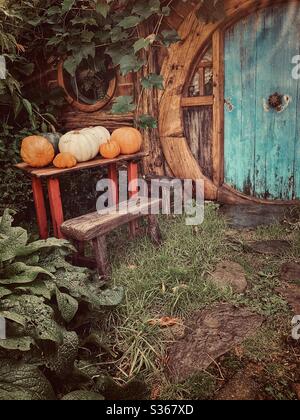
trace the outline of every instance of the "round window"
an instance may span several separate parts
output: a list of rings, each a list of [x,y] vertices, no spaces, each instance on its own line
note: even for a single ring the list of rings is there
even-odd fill
[[[83,60],[77,69],[75,75],[71,76],[64,68],[64,63],[60,62],[58,69],[58,80],[59,86],[63,88],[65,92],[67,101],[74,107],[84,112],[94,112],[106,106],[110,101],[113,98],[116,86],[116,78],[111,66],[109,59],[98,56],[94,59],[90,58]]]

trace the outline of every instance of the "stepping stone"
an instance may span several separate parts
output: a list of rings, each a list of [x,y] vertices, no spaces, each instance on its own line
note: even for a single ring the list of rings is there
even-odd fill
[[[292,262],[288,262],[290,263],[285,263],[281,268],[281,279],[284,281],[292,283],[296,283],[300,285],[300,264]]]
[[[295,315],[300,315],[300,287],[296,285],[292,284],[289,284],[284,287],[276,289],[277,292],[280,293],[283,298],[287,301],[294,312]]]
[[[250,250],[250,251],[261,254],[270,255],[275,255],[279,256],[286,253],[291,249],[291,245],[288,241],[280,240],[267,240],[265,241],[261,241],[251,242],[245,246]]]
[[[265,225],[266,226],[281,222],[285,220],[288,216],[291,211],[291,206],[275,206],[254,204],[243,204],[241,205],[221,205],[220,210],[221,214],[226,218],[230,227],[237,229],[254,228]]]
[[[243,267],[239,264],[231,261],[225,261],[218,264],[216,269],[214,273],[210,277],[210,279],[214,284],[220,288],[225,289],[228,287],[232,287],[233,290],[238,293],[244,293],[248,286],[245,274]]]
[[[180,382],[201,371],[205,370],[220,357],[228,352],[241,343],[255,332],[263,324],[263,317],[252,313],[248,310],[244,308],[237,308],[227,303],[218,305],[211,309],[197,312],[192,315],[186,323],[185,333],[183,337],[171,345],[168,354],[168,367],[170,378],[173,382]]]
[[[251,377],[247,369],[245,369],[235,375],[220,391],[217,395],[216,400],[222,400],[229,401],[233,400],[246,401],[251,401],[260,400],[259,396],[260,392],[259,385]]]

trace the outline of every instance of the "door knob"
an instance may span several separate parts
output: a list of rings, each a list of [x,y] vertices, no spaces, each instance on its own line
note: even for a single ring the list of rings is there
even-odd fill
[[[283,95],[277,92],[276,92],[271,95],[270,95],[268,99],[264,99],[263,103],[264,109],[267,113],[268,112],[272,109],[280,113],[286,110],[291,102],[292,101],[292,97],[288,95]]]

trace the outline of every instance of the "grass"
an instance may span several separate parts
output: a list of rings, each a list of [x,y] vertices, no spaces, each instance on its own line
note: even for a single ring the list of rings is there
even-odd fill
[[[289,334],[291,315],[288,305],[276,292],[276,288],[280,285],[279,272],[281,264],[286,261],[294,260],[300,257],[300,246],[299,231],[289,224],[272,226],[251,231],[236,232],[228,229],[224,220],[219,214],[215,205],[207,205],[204,223],[198,227],[186,227],[184,217],[162,217],[160,221],[164,239],[163,245],[157,250],[145,235],[131,242],[124,231],[119,231],[110,236],[110,242],[113,271],[113,283],[125,287],[125,300],[116,312],[110,315],[106,328],[111,344],[118,355],[118,360],[111,361],[115,367],[114,376],[123,383],[142,374],[148,384],[152,388],[153,398],[176,399],[207,399],[212,397],[220,386],[220,373],[215,365],[207,372],[200,374],[181,384],[171,384],[165,372],[166,358],[166,350],[176,338],[177,330],[160,328],[149,324],[149,320],[165,316],[185,319],[194,311],[209,307],[220,301],[246,307],[264,316],[266,320],[263,328],[254,339],[250,339],[244,344],[242,359],[236,366],[252,362],[264,365],[266,382],[262,384],[263,390],[271,399],[270,390],[278,393],[278,399],[292,397],[288,392],[284,393],[281,386],[276,388],[276,380],[282,380],[278,372],[269,373],[274,359],[280,364],[280,358],[284,352],[282,337]],[[249,285],[246,295],[235,295],[231,289],[225,291],[216,288],[208,279],[208,275],[213,272],[218,262],[227,259],[237,262],[244,267]],[[273,239],[287,239],[292,242],[292,251],[280,258],[253,254],[245,251],[244,245],[250,240]],[[218,367],[229,376],[225,357],[223,366]],[[284,370],[289,378],[288,369]]]

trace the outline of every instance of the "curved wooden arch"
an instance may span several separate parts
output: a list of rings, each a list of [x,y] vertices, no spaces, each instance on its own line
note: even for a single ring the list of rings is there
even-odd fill
[[[64,90],[66,99],[69,104],[80,111],[84,112],[91,113],[98,111],[103,108],[113,99],[117,84],[116,77],[110,80],[107,93],[104,98],[92,105],[84,104],[78,101],[72,97],[69,93],[65,83],[64,70],[64,64],[62,60],[58,65],[57,74],[58,85]]]
[[[170,47],[168,56],[163,63],[162,72],[166,82],[165,91],[161,94],[159,108],[160,108],[159,123],[160,140],[165,157],[173,173],[177,177],[187,179],[203,179],[205,183],[205,199],[217,200],[228,202],[278,204],[296,204],[296,201],[278,201],[263,200],[248,196],[234,190],[226,185],[221,185],[207,178],[203,173],[197,161],[193,156],[184,133],[183,119],[181,101],[185,85],[190,76],[191,70],[195,64],[195,61],[205,46],[212,38],[217,29],[223,30],[245,16],[259,10],[275,4],[299,2],[299,0],[225,0],[225,16],[223,20],[215,23],[207,24],[200,21],[196,15],[199,5],[188,15],[180,26],[178,31],[181,37],[182,41]],[[219,125],[218,130],[224,130]],[[218,158],[213,155],[213,159]]]

